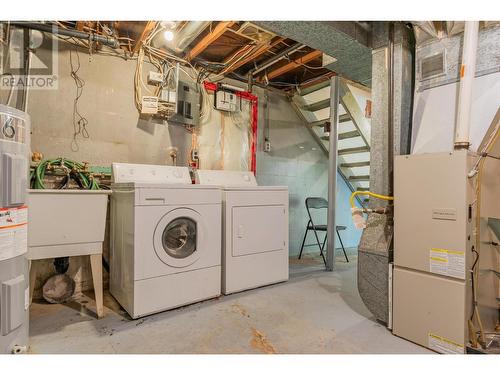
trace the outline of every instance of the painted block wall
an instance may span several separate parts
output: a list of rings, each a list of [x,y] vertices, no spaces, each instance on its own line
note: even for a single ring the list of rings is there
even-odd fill
[[[263,133],[263,96],[259,107],[260,119],[259,138],[260,144],[257,156],[257,180],[260,185],[288,185],[290,195],[289,220],[290,240],[289,238],[290,256],[298,255],[308,218],[304,203],[307,197],[315,196],[327,198],[328,178],[328,160],[326,156],[317,144],[296,114],[285,96],[274,94],[269,94],[269,137],[271,144],[271,153],[264,152],[262,147]],[[357,247],[361,234],[352,224],[349,201],[350,191],[341,177],[337,174],[338,181],[336,215],[337,225],[345,225],[348,229],[340,232],[345,247]],[[305,244],[314,244],[314,235],[311,231]],[[307,246],[303,252],[318,252],[317,247]],[[326,211],[318,219],[318,223],[326,223]],[[336,247],[341,246],[336,238]]]

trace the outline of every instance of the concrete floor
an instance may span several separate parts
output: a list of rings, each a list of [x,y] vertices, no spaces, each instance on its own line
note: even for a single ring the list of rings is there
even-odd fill
[[[348,265],[340,256],[337,261],[338,269],[334,272],[325,272],[318,259],[308,258],[299,261],[291,259],[290,281],[284,283],[219,298],[132,321],[108,293],[105,298],[106,316],[100,320],[94,319],[93,300],[85,296],[77,297],[74,302],[62,305],[53,305],[42,303],[33,303],[31,307],[30,334],[30,353],[37,353],[370,353],[430,353],[428,350],[392,335],[385,327],[374,321],[358,295],[356,285],[356,268],[355,257]]]

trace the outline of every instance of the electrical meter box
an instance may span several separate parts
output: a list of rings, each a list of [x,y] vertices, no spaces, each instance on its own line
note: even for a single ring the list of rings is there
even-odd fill
[[[0,104],[0,353],[14,353],[23,352],[27,346],[28,334],[28,304],[29,298],[27,252],[27,212],[28,208],[26,204],[28,181],[30,122],[28,114]]]

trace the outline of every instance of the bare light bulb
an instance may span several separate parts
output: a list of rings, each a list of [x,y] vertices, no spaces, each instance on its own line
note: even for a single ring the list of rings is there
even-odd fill
[[[165,40],[169,41],[172,41],[174,38],[174,33],[170,30],[166,30],[163,35],[165,39]]]

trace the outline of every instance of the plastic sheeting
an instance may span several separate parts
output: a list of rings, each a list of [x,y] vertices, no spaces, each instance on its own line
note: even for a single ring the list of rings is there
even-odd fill
[[[241,102],[240,110],[235,112],[230,112],[220,111],[213,108],[214,96],[213,92],[208,91],[208,98],[212,106],[204,119],[200,122],[198,135],[199,169],[230,170],[250,170],[250,164],[251,156],[250,147],[253,135],[252,130],[252,103],[248,100],[241,98]]]

